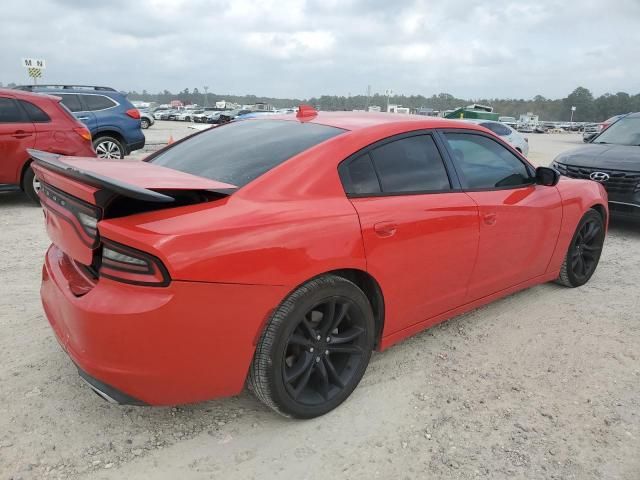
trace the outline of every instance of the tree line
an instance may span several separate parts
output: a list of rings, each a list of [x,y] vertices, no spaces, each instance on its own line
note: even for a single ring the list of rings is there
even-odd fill
[[[268,103],[277,108],[296,106],[301,103],[308,103],[322,110],[337,111],[363,110],[371,106],[378,106],[384,111],[388,102],[415,110],[422,108],[429,108],[440,111],[453,109],[475,103],[490,105],[500,115],[517,117],[521,114],[531,112],[539,116],[540,120],[555,121],[569,121],[571,117],[571,107],[575,107],[573,121],[579,122],[588,121],[599,122],[618,114],[640,110],[640,94],[631,95],[625,92],[620,92],[613,94],[607,93],[596,98],[589,89],[578,87],[563,99],[551,99],[538,95],[530,99],[511,99],[489,98],[465,99],[456,97],[447,93],[442,93],[428,97],[421,95],[393,95],[389,97],[376,93],[369,97],[365,95],[343,96],[326,95],[304,99],[263,97],[252,95],[224,95],[212,93],[205,94],[197,88],[184,90],[175,94],[167,90],[154,94],[144,91],[140,93],[133,91],[129,93],[129,99],[134,100],[151,101],[163,104],[177,99],[186,104],[213,105],[217,101],[224,100],[241,104],[252,104],[258,102]]]

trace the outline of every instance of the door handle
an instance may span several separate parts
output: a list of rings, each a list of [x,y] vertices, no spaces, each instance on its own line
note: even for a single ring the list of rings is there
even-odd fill
[[[17,130],[11,135],[14,139],[15,138],[19,139],[28,137],[32,135],[32,133],[27,132],[23,130]]]
[[[89,117],[78,117],[78,120],[89,120]]]
[[[497,214],[495,213],[488,213],[483,216],[484,223],[487,225],[491,226],[496,224],[497,218]]]
[[[377,235],[381,237],[388,237],[392,236],[396,233],[397,229],[397,224],[390,222],[382,222],[374,224],[373,228]]]

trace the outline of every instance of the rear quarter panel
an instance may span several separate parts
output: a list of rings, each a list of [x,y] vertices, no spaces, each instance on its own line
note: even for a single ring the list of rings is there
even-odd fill
[[[605,228],[608,223],[609,218],[607,193],[603,187],[599,183],[588,180],[579,180],[562,177],[557,187],[561,197],[563,206],[563,216],[562,223],[556,247],[548,268],[548,272],[559,272],[560,269],[579,221],[588,210],[596,206],[603,208],[606,213],[605,224]]]

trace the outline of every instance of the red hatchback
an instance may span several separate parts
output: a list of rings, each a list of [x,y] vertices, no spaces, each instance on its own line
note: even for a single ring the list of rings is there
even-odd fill
[[[169,405],[239,394],[246,382],[260,400],[282,414],[305,419],[326,413],[346,399],[363,376],[373,349],[383,350],[406,337],[456,315],[532,285],[554,280],[572,288],[586,283],[596,270],[605,236],[608,215],[606,193],[599,183],[563,178],[552,168],[533,168],[524,157],[485,128],[456,121],[384,114],[319,113],[303,107],[298,115],[239,121],[193,135],[150,156],[146,162],[91,160],[32,152],[52,244],[46,256],[41,293],[45,312],[59,340],[91,387],[105,398],[119,403]]]
[[[94,157],[90,131],[61,105],[59,98],[45,95],[7,89],[0,89],[0,184],[11,184],[20,186],[33,201],[38,201],[37,193],[38,185],[30,165],[32,160],[26,150],[30,148],[67,155],[86,156]]]

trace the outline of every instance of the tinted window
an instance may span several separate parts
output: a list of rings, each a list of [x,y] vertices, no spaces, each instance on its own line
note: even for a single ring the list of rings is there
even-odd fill
[[[83,95],[83,99],[89,111],[94,111],[107,109],[116,106],[116,103],[111,99],[105,96],[99,95]]]
[[[33,122],[49,122],[50,118],[44,111],[37,106],[29,102],[25,101],[19,100],[20,103],[26,112],[29,118]]]
[[[636,146],[640,145],[640,117],[632,116],[634,117],[625,117],[615,122],[594,139],[593,143],[605,143]]]
[[[380,185],[369,154],[365,154],[357,158],[346,163],[340,167],[340,174],[343,185],[347,194],[375,194],[381,192]]]
[[[489,138],[480,135],[456,133],[446,133],[445,135],[453,152],[456,164],[462,171],[468,188],[497,188],[523,185],[532,183],[533,179],[524,163],[499,143]]]
[[[239,186],[243,186],[293,156],[315,145],[344,132],[344,130],[322,125],[289,121],[276,121],[252,120],[229,124],[208,130],[174,146],[149,161],[157,164],[195,175],[217,180]]]
[[[61,103],[67,107],[71,112],[79,112],[84,110],[77,95],[73,94],[62,94],[58,96],[62,99]]]
[[[511,130],[507,127],[499,123],[495,122],[480,123],[481,126],[488,129],[496,134],[500,136],[507,136],[511,134]]]
[[[23,123],[27,121],[16,103],[13,99],[0,97],[0,123]]]
[[[393,193],[404,192],[435,191],[448,190],[451,186],[442,160],[431,135],[419,135],[393,141],[373,149],[370,153],[381,182],[383,192]]]

